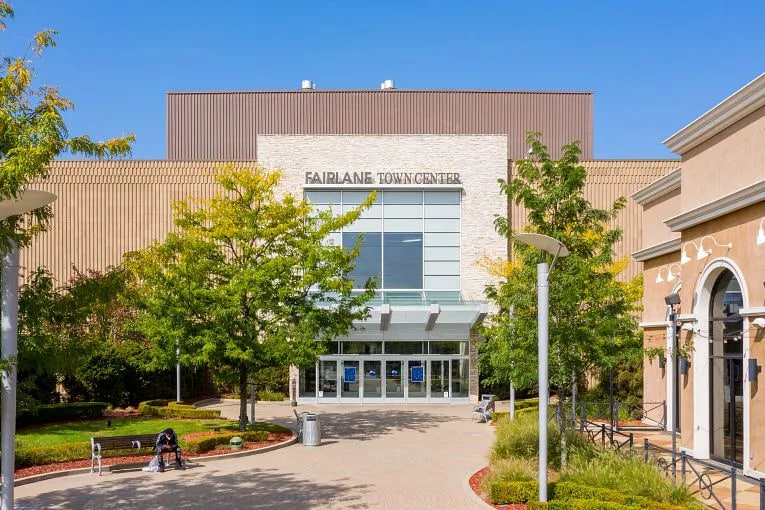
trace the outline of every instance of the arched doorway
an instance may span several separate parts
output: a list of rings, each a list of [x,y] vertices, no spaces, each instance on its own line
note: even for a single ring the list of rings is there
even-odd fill
[[[730,270],[725,269],[718,276],[712,289],[709,304],[709,355],[710,405],[710,455],[718,460],[739,465],[743,464],[744,430],[743,367],[743,318],[739,312],[744,303],[740,283]]]

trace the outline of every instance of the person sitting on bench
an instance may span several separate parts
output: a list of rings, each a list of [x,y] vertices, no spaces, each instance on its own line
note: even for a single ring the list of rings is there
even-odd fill
[[[156,452],[158,457],[159,469],[160,472],[164,472],[165,466],[163,456],[163,452],[174,452],[175,456],[175,466],[179,469],[183,469],[183,465],[181,459],[181,451],[178,445],[177,437],[172,428],[166,428],[158,436],[156,442]]]

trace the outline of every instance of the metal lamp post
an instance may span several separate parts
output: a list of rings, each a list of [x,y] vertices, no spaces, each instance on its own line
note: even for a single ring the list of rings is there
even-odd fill
[[[568,249],[559,241],[546,235],[530,233],[521,233],[514,236],[517,241],[537,248],[553,255],[553,261],[549,268],[547,262],[537,263],[538,315],[538,367],[539,389],[539,466],[538,470],[539,494],[539,502],[547,502],[547,417],[549,393],[548,340],[549,305],[549,274],[552,270],[558,257],[565,257],[569,255]]]
[[[2,267],[2,303],[0,309],[1,322],[0,331],[1,338],[0,347],[2,360],[8,364],[0,373],[2,380],[0,412],[0,449],[2,453],[0,464],[2,483],[0,498],[0,510],[13,510],[14,504],[15,433],[16,411],[16,385],[17,369],[16,364],[18,324],[18,290],[19,268],[19,247],[9,238],[10,248],[3,254]],[[19,200],[0,200],[0,220],[28,213],[54,201],[56,196],[49,192],[27,190]]]

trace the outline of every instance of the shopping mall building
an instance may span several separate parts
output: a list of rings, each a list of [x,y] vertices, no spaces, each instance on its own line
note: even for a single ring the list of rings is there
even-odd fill
[[[315,365],[292,370],[295,398],[304,403],[435,402],[462,402],[479,397],[476,325],[491,311],[483,290],[493,280],[479,262],[484,258],[507,258],[508,242],[494,231],[494,217],[510,215],[515,228],[524,224],[524,212],[501,196],[497,180],[512,174],[512,161],[526,157],[526,133],[537,130],[555,155],[562,145],[579,139],[590,176],[587,193],[594,204],[606,208],[619,196],[627,196],[677,167],[677,161],[593,161],[593,95],[587,92],[432,91],[395,89],[387,82],[380,90],[317,91],[309,81],[299,89],[287,91],[173,93],[167,94],[167,159],[159,161],[60,161],[53,165],[50,178],[38,186],[58,194],[52,226],[25,255],[25,267],[48,266],[62,282],[69,276],[71,267],[101,269],[120,263],[123,253],[142,248],[172,229],[170,201],[190,196],[209,197],[215,192],[212,171],[222,162],[281,168],[285,173],[284,187],[323,209],[349,210],[376,189],[377,201],[354,225],[332,235],[336,243],[349,247],[363,233],[363,246],[352,276],[359,286],[372,275],[381,283],[368,320],[334,343]],[[639,248],[642,210],[633,203],[616,222],[626,233],[619,249],[623,257]],[[633,260],[623,277],[638,275],[642,263]]]
[[[643,209],[642,245],[633,257],[644,264],[643,330],[645,346],[664,353],[644,362],[644,392],[646,401],[668,401],[668,429],[680,432],[682,449],[697,458],[728,462],[759,478],[765,476],[765,422],[762,410],[765,403],[765,392],[758,391],[765,357],[765,73],[709,110],[663,142],[682,159],[675,169],[632,196]],[[672,350],[675,339],[679,348]]]

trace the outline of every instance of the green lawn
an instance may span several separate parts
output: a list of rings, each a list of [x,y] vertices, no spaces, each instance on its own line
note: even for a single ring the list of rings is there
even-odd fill
[[[190,420],[159,418],[140,418],[112,419],[112,427],[107,427],[106,419],[70,422],[46,426],[38,426],[26,428],[18,431],[16,435],[17,447],[26,448],[60,444],[69,444],[81,442],[89,443],[92,436],[113,436],[154,433],[158,434],[163,429],[169,427],[173,428],[179,437],[186,433],[204,431],[211,431],[218,426],[223,431],[238,431],[238,422],[234,420]],[[271,432],[287,431],[282,427],[271,423],[259,422],[252,426],[248,426],[248,430],[265,430]]]

